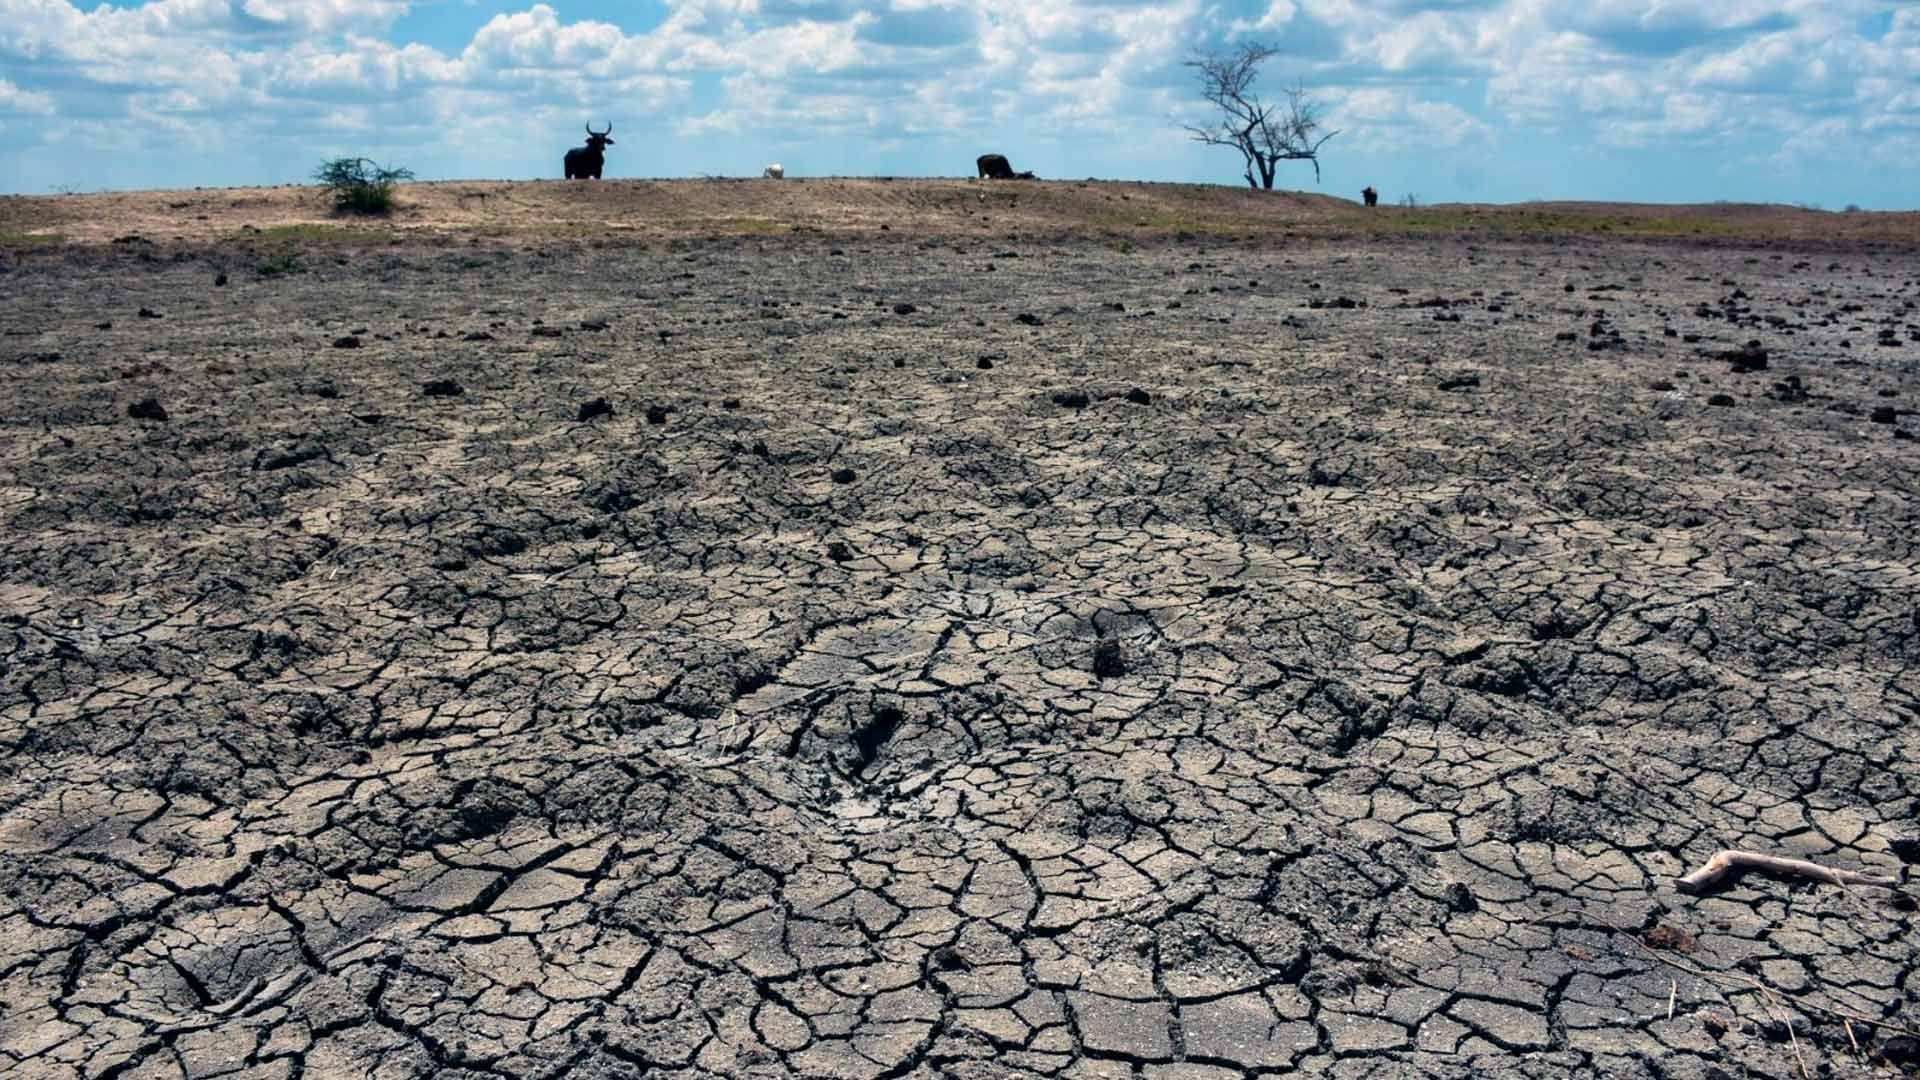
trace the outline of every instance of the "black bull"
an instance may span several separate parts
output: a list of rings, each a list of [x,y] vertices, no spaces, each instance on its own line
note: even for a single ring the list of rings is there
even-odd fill
[[[1006,156],[998,154],[985,154],[976,159],[977,174],[980,178],[1001,179],[1035,179],[1034,174],[1030,172],[1014,173]]]
[[[606,132],[596,133],[587,127],[589,138],[585,147],[570,149],[564,156],[564,171],[567,179],[601,179],[604,165],[604,147],[613,144],[610,134],[611,130],[610,124]]]

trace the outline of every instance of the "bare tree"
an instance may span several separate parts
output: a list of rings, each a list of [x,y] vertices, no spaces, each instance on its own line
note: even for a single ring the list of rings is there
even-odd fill
[[[1320,132],[1319,103],[1306,95],[1303,86],[1284,89],[1285,102],[1268,104],[1252,90],[1262,63],[1279,52],[1274,46],[1246,42],[1230,52],[1198,52],[1184,64],[1199,71],[1202,95],[1220,110],[1220,116],[1208,127],[1186,126],[1195,140],[1210,145],[1228,146],[1240,151],[1245,161],[1245,176],[1251,188],[1272,190],[1278,162],[1292,160],[1312,161],[1319,182],[1318,150],[1338,131]]]

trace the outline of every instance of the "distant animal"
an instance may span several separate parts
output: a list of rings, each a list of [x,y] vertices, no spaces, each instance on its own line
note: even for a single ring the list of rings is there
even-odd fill
[[[1014,173],[1006,156],[998,154],[985,154],[976,159],[977,172],[978,178],[1000,179],[1035,179],[1035,174],[1030,171]]]
[[[778,162],[767,165],[763,171],[763,178],[780,179],[784,178],[784,167]]]
[[[615,142],[610,138],[611,123],[605,132],[595,133],[588,124],[586,130],[589,137],[586,146],[572,149],[567,152],[564,159],[565,177],[569,179],[601,179],[604,162],[604,148]]]
[[[1370,207],[1376,207],[1378,200],[1378,194],[1376,190],[1370,186],[1364,188],[1362,194],[1365,206]]]

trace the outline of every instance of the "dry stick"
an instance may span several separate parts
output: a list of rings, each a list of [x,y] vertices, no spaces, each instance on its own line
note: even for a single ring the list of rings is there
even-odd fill
[[[1797,876],[1841,886],[1859,884],[1892,887],[1898,882],[1891,877],[1857,871],[1833,869],[1804,860],[1785,858],[1741,850],[1725,849],[1716,853],[1696,870],[1676,880],[1676,887],[1685,892],[1698,894],[1716,885],[1731,871],[1737,869],[1754,869],[1785,876]]]

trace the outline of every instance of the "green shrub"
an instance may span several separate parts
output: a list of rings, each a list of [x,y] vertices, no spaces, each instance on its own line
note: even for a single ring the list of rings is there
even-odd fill
[[[337,211],[367,214],[385,214],[391,211],[393,190],[396,182],[412,179],[413,175],[409,169],[382,167],[367,158],[336,158],[324,163],[316,170],[315,179],[324,187],[332,191]]]

